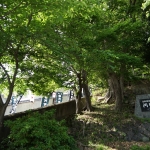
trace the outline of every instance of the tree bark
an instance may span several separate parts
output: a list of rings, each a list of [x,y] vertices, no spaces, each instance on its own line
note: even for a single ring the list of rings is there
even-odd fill
[[[111,85],[111,89],[112,89],[115,100],[115,110],[117,111],[121,111],[122,107],[122,96],[123,98],[122,93],[123,93],[122,88],[122,83],[119,81],[123,81],[121,80],[123,79],[120,80],[120,76],[119,78],[115,73],[110,73],[112,74],[109,74]]]
[[[108,91],[105,96],[105,102],[108,103],[112,103],[115,98],[114,86],[112,81],[111,78],[112,77],[109,77],[108,82],[109,87]]]
[[[80,113],[80,105],[82,92],[82,84],[81,73],[79,73],[77,74],[78,80],[79,88],[76,89],[78,89],[76,97],[76,112],[77,114]]]
[[[8,96],[8,97],[5,103],[3,101],[1,95],[0,96],[0,139],[2,139],[3,135],[2,136],[2,131],[4,119],[4,115],[9,102],[11,98],[10,94],[12,93],[10,93]]]
[[[3,137],[2,131],[4,119],[4,115],[7,107],[3,104],[3,105],[0,106],[0,141]]]
[[[105,100],[104,101],[105,103],[109,103],[112,99],[112,92],[110,88],[111,87],[109,87],[107,92],[105,96],[104,97]]]
[[[8,95],[5,104],[3,101],[1,95],[0,96],[0,140],[2,137],[2,133],[1,135],[2,131],[4,118],[4,115],[7,107],[11,99],[13,91],[16,78],[18,67],[18,63],[16,60],[16,66],[13,76],[12,81],[11,81],[10,77],[5,68],[0,62],[0,64],[7,76],[8,83],[9,85],[9,89],[8,87],[9,91],[9,94]]]
[[[124,79],[122,75],[120,77],[120,86],[121,90],[122,102],[124,98]]]
[[[83,85],[82,83],[83,88],[86,101],[87,111],[92,111],[91,102],[90,92],[89,89],[87,77],[87,73],[84,69],[82,72]]]

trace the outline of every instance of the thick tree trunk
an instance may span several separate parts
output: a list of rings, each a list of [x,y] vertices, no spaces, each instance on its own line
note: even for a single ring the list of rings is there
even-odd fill
[[[92,111],[91,100],[89,89],[87,84],[83,84],[84,93],[85,95],[86,103],[87,111]]]
[[[110,75],[109,73],[111,85],[111,88],[113,92],[115,100],[115,110],[117,111],[121,111],[122,107],[122,96],[123,98],[122,83],[120,81],[122,81],[122,79],[120,80],[120,76],[118,79],[118,77],[115,73],[111,73]]]
[[[83,88],[85,96],[86,101],[87,111],[92,111],[91,100],[89,88],[88,86],[87,73],[84,69],[82,72],[83,84],[82,83],[83,87]]]
[[[105,102],[108,103],[112,103],[115,98],[114,89],[114,87],[112,86],[114,86],[112,81],[110,77],[109,76],[108,83],[109,87],[108,91],[105,96]]]
[[[80,105],[81,101],[82,89],[82,84],[81,73],[79,73],[77,74],[79,87],[76,97],[76,112],[77,114],[80,113]]]
[[[120,83],[121,89],[122,101],[124,100],[124,72],[126,72],[127,68],[126,70],[126,65],[125,64],[121,64],[120,71],[121,75],[120,76]]]
[[[124,79],[122,75],[120,77],[120,86],[121,90],[122,102],[124,98]]]

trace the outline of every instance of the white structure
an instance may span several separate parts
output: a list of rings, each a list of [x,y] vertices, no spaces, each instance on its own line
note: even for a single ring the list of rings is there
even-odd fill
[[[27,91],[22,97],[19,103],[13,107],[12,107],[12,105],[11,101],[7,107],[5,114],[6,115],[10,115],[11,113],[9,112],[16,113],[21,112],[31,109],[36,109],[41,107],[41,104],[43,96],[37,96],[33,94],[30,90],[27,90]],[[64,91],[63,94],[63,98],[62,102],[68,102],[69,100],[69,89],[68,91]],[[53,105],[53,100],[51,96],[49,100],[48,106],[51,105]],[[14,108],[15,111],[12,110],[12,108]],[[3,98],[5,102],[5,100],[7,99]],[[19,100],[19,97],[18,98]]]

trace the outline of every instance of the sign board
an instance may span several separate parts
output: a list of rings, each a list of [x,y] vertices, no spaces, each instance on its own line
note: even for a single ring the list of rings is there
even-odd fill
[[[47,106],[49,102],[49,98],[47,97],[43,97],[41,103],[41,107],[46,106]]]
[[[135,107],[134,115],[137,117],[142,118],[150,118],[150,94],[144,94],[142,95],[138,95],[136,96]]]
[[[69,99],[70,100],[72,100],[74,98],[74,94],[73,90],[70,90]]]
[[[150,111],[150,99],[140,99],[140,103],[141,111],[144,112]]]
[[[63,92],[56,92],[56,99],[57,103],[58,103],[62,102],[63,98]]]

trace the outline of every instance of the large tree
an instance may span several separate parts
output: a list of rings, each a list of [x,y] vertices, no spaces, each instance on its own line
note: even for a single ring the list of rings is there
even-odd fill
[[[68,71],[68,77],[70,78],[74,78],[74,77],[78,80],[74,80],[74,87],[77,91],[77,107],[81,100],[81,93],[83,87],[87,103],[87,110],[91,111],[92,110],[89,90],[88,79],[88,73],[89,75],[91,69],[90,66],[91,66],[89,62],[88,61],[90,57],[87,52],[93,49],[89,49],[90,45],[87,40],[94,39],[94,37],[91,33],[90,29],[89,29],[91,25],[86,21],[90,21],[91,17],[96,11],[101,12],[100,6],[99,8],[98,5],[94,5],[96,1],[91,2],[85,1],[77,1],[71,2],[67,1],[68,6],[62,20],[62,23],[55,25],[55,31],[59,36],[60,37],[56,39],[54,36],[53,40],[50,38],[52,34],[48,29],[46,36],[47,36],[47,40],[45,42],[45,35],[44,37],[40,39],[42,44],[48,48],[48,49],[52,49],[54,50],[52,54],[57,60],[59,67],[64,69],[59,69],[61,76],[66,76],[66,71]],[[46,28],[47,30],[49,25],[49,23]],[[73,74],[70,77],[69,73]],[[49,44],[53,42],[53,45]],[[61,71],[64,70],[63,72]]]
[[[101,75],[101,77],[106,79],[109,81],[109,85],[116,101],[116,110],[121,110],[123,98],[124,80],[128,80],[129,78],[130,69],[134,67],[140,67],[142,61],[141,57],[143,52],[141,49],[143,47],[147,24],[144,22],[142,17],[141,2],[137,2],[133,0],[119,1],[111,1],[104,0],[100,2],[96,1],[90,2],[85,0],[83,1],[73,1],[75,2],[66,1],[68,5],[66,9],[66,13],[62,17],[62,22],[61,22],[55,26],[55,31],[59,35],[59,39],[55,39],[55,47],[49,44],[51,42],[51,38],[47,42],[43,40],[45,46],[49,49],[56,49],[54,53],[57,59],[57,56],[61,62],[66,64],[64,68],[69,69],[75,74],[78,81],[78,86],[80,87],[78,93],[79,96],[78,101],[80,101],[81,93],[81,89],[84,88],[85,93],[89,111],[91,109],[89,93],[88,88],[88,80],[92,73],[96,72]],[[51,32],[47,32],[47,37],[51,37]]]
[[[47,86],[44,82],[52,79],[60,85],[65,81],[71,79],[78,88],[78,102],[80,101],[81,95],[81,89],[84,88],[87,104],[87,109],[91,111],[91,102],[88,88],[89,78],[93,75],[97,74],[110,81],[110,86],[116,100],[116,109],[120,110],[123,97],[123,85],[124,79],[128,79],[130,67],[139,66],[143,52],[141,48],[145,42],[146,27],[147,25],[143,20],[142,16],[141,3],[135,0],[127,0],[113,1],[105,0],[99,1],[95,0],[91,1],[85,0],[80,1],[62,0],[46,0],[42,1],[38,0],[35,2],[31,0],[21,1],[6,0],[1,2],[0,8],[1,14],[0,39],[1,37],[0,52],[1,87],[8,87],[9,92],[5,103],[0,96],[0,127],[2,127],[3,117],[7,106],[10,101],[17,79],[21,78],[26,80],[30,79],[30,85],[34,85],[34,89],[40,86]],[[37,81],[41,84],[36,86]],[[43,88],[47,92],[49,92]]]
[[[142,60],[142,56],[144,52],[141,48],[145,45],[146,33],[147,29],[147,24],[143,18],[143,12],[141,8],[142,2],[137,1],[133,0],[119,1],[109,1],[105,0],[101,2],[94,1],[90,2],[85,0],[86,1],[75,1],[73,6],[72,4],[68,10],[69,15],[65,16],[66,20],[63,26],[59,26],[58,29],[62,32],[63,38],[72,44],[66,43],[64,54],[68,49],[68,53],[74,61],[73,65],[78,71],[77,77],[81,77],[81,79],[84,79],[84,75],[86,75],[86,82],[79,80],[81,84],[82,83],[88,83],[87,77],[95,71],[96,72],[109,81],[109,85],[114,98],[115,98],[116,110],[120,111],[122,107],[124,86],[124,82],[129,80],[131,68],[141,68],[143,64]]]
[[[93,57],[97,58],[97,67],[101,70],[101,75],[107,77],[111,91],[115,99],[116,106],[116,110],[120,111],[122,107],[123,98],[124,82],[128,80],[130,75],[130,70],[132,67],[136,67],[140,68],[142,65],[142,58],[143,52],[141,50],[145,42],[145,36],[147,28],[147,24],[143,20],[142,15],[143,13],[141,9],[141,2],[132,1],[111,1],[111,3],[106,1],[105,16],[105,20],[107,20],[103,22],[104,27],[101,26],[100,21],[98,21],[99,17],[95,15],[95,30],[97,30],[96,41],[100,43],[93,54]],[[98,56],[99,58],[95,57]]]
[[[46,21],[49,16],[53,21],[53,16],[58,16],[59,19],[59,14],[56,10],[59,5],[59,1],[44,0],[44,1],[37,0],[37,1],[28,0],[24,1],[2,0],[0,6],[1,17],[0,20],[0,36],[1,40],[0,49],[0,61],[1,93],[2,93],[5,88],[9,89],[8,90],[8,94],[5,102],[2,98],[0,94],[0,132],[3,124],[3,119],[5,112],[6,108],[10,102],[13,91],[20,78],[26,80],[34,73],[33,67],[36,65],[32,59],[35,54],[39,48],[36,38],[42,33],[42,28]]]

